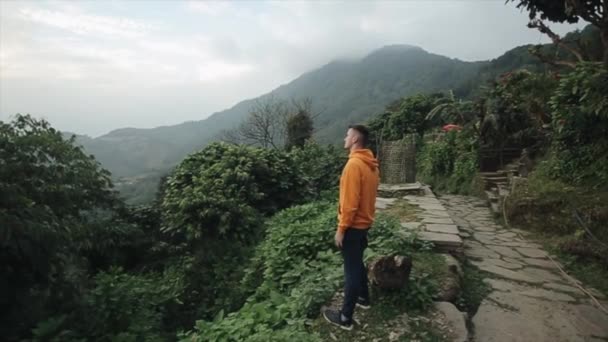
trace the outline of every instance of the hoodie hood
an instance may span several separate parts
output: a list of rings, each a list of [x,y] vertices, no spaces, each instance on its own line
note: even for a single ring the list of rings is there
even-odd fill
[[[378,162],[376,158],[374,156],[371,150],[367,149],[358,149],[352,151],[349,156],[349,159],[352,158],[358,159],[362,161],[367,165],[371,168],[369,169],[376,170],[378,167]]]

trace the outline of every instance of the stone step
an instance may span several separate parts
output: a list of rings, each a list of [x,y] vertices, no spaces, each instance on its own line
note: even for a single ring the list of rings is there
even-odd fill
[[[420,196],[425,195],[425,188],[418,182],[414,183],[400,184],[380,184],[378,188],[378,192],[377,196],[387,198],[400,198],[405,196],[410,195]]]
[[[498,196],[501,198],[503,198],[509,195],[510,193],[509,187],[507,186],[499,186],[498,189]]]
[[[492,202],[490,206],[493,213],[497,216],[501,215],[502,213],[502,211],[498,202]]]
[[[506,182],[508,181],[508,177],[506,176],[482,176],[483,180],[487,182]]]
[[[487,197],[490,202],[498,202],[499,198],[499,197],[494,190],[495,189],[489,190],[491,191],[486,190],[485,193]]]
[[[508,187],[508,183],[506,182],[486,182],[488,181],[484,182],[485,188],[486,190],[490,190],[499,186],[506,187]]]
[[[489,172],[481,172],[478,174],[482,177],[501,177],[505,176],[508,172],[503,170],[497,170],[499,171]]]
[[[436,233],[436,232],[423,231],[418,234],[418,238],[424,241],[428,241],[433,243],[438,250],[445,251],[456,251],[462,247],[463,242],[460,236],[453,234]]]

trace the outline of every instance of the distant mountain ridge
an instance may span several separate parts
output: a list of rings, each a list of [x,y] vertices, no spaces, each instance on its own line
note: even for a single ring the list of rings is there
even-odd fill
[[[426,52],[422,48],[409,45],[392,45],[376,50],[359,60],[335,61],[305,74],[256,99],[264,99],[271,94],[279,98],[312,98],[314,109],[320,109],[321,114],[316,118],[316,139],[323,142],[333,142],[340,139],[347,124],[362,121],[381,111],[388,103],[401,97],[420,92],[435,92],[458,88],[464,80],[475,78],[480,67],[489,62],[465,62]],[[246,117],[256,98],[239,102],[231,108],[213,114],[206,119],[150,129],[124,128],[115,130],[96,138],[78,136],[77,140],[88,152],[92,154],[116,177],[126,177],[167,172],[189,153],[203,147],[216,138],[218,133],[235,126]]]
[[[270,96],[287,99],[311,97],[315,112],[320,112],[315,121],[315,139],[320,142],[336,143],[341,140],[347,124],[364,121],[382,112],[387,105],[399,98],[417,93],[427,93],[453,90],[456,96],[465,98],[477,95],[481,84],[506,72],[524,68],[534,71],[546,70],[547,66],[527,51],[532,45],[519,46],[490,61],[466,62],[430,53],[419,47],[410,45],[389,45],[374,51],[360,59],[333,61],[317,69],[310,71],[262,96],[242,101],[230,108],[213,114],[206,119],[150,129],[124,128],[115,130],[96,138],[78,136],[77,141],[84,146],[87,152],[94,155],[106,169],[111,171],[121,192],[132,202],[148,201],[154,193],[160,177],[167,173],[188,154],[203,147],[215,139],[222,130],[233,128],[245,118],[255,101]],[[588,53],[595,56],[602,51],[599,31],[590,24],[585,29],[567,34],[564,39],[572,42],[580,37],[589,48]],[[548,55],[556,55],[556,47],[546,43],[541,49]],[[568,55],[562,49],[559,56]]]

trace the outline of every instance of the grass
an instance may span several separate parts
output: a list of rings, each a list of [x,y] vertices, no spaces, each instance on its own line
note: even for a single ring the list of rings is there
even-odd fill
[[[462,265],[464,276],[462,280],[462,287],[461,292],[457,300],[457,306],[460,310],[468,313],[470,318],[476,313],[478,308],[482,301],[491,291],[488,285],[483,280],[485,277],[483,273],[476,267],[465,261]]]
[[[587,286],[593,287],[608,296],[608,259],[606,255],[608,251],[608,230],[605,225],[608,218],[608,191],[578,186],[572,186],[546,176],[541,172],[535,172],[529,178],[527,187],[513,194],[508,200],[507,214],[512,225],[516,227],[522,227],[532,233],[530,237],[544,245],[545,249],[557,256],[567,272],[583,282]],[[594,241],[586,236],[585,227],[591,231],[601,242]],[[575,207],[584,225],[582,225],[574,215]],[[577,248],[571,248],[567,246],[577,246]]]
[[[412,256],[413,266],[412,273],[417,276],[428,275],[432,279],[437,282],[446,277],[448,270],[446,266],[446,262],[444,258],[439,254],[434,253],[430,251],[424,252],[415,252]]]
[[[449,333],[443,318],[437,313],[428,309],[437,290],[437,286],[446,275],[448,271],[444,257],[429,250],[418,250],[411,255],[413,264],[408,288],[398,291],[383,291],[372,287],[372,307],[368,310],[355,309],[355,317],[356,323],[352,331],[345,331],[326,322],[321,315],[312,322],[311,330],[319,334],[324,341],[407,341],[438,342],[449,341]],[[417,213],[420,209],[403,199],[399,199],[382,212],[396,218],[400,221],[418,221]],[[338,292],[327,306],[334,309],[339,309],[343,301],[342,295]]]
[[[312,323],[312,330],[320,334],[323,340],[348,341],[415,341],[434,342],[447,341],[449,336],[442,318],[427,308],[432,302],[431,298],[436,290],[436,285],[442,278],[447,270],[444,258],[440,255],[429,252],[417,252],[412,256],[413,262],[413,269],[410,278],[410,288],[399,291],[383,291],[372,287],[372,308],[368,310],[356,309],[355,318],[361,324],[355,324],[353,331],[344,331],[327,323],[322,316],[318,318]],[[338,310],[343,301],[342,294],[337,294],[327,306]]]
[[[355,325],[352,331],[345,331],[326,322],[323,317],[317,318],[312,324],[311,329],[319,334],[324,341],[406,341],[441,342],[449,340],[449,334],[440,318],[430,312],[423,314],[419,311],[409,309],[406,291],[394,292],[385,292],[373,291],[374,302],[369,310],[357,309],[355,313]],[[341,296],[331,303],[331,307],[338,308],[341,301]]]
[[[406,221],[408,222],[417,220],[417,212],[419,211],[418,206],[411,204],[407,201],[403,199],[398,199],[386,209],[383,210],[384,213],[388,214],[397,218],[402,222]]]
[[[574,239],[572,236],[558,236],[545,232],[533,232],[530,238],[535,240],[542,244],[544,248],[552,254],[557,256],[557,260],[563,265],[565,271],[570,275],[583,282],[585,287],[591,287],[597,289],[608,297],[608,265],[591,257],[584,257],[575,255],[562,251],[560,247],[563,244]]]
[[[557,254],[559,261],[565,266],[565,271],[572,275],[579,280],[583,282],[586,286],[590,286],[600,291],[606,296],[608,296],[608,268],[604,264],[591,260],[584,260],[587,258],[580,258],[566,253],[558,252]]]

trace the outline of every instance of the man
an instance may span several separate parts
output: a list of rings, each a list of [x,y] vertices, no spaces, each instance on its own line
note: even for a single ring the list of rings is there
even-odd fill
[[[338,218],[339,222],[335,237],[336,247],[341,248],[344,260],[345,286],[343,308],[339,311],[326,309],[322,314],[328,322],[336,325],[345,330],[351,330],[353,326],[353,315],[355,306],[366,309],[370,308],[370,303],[367,273],[363,260],[363,253],[367,245],[367,232],[374,220],[376,196],[379,182],[378,162],[374,157],[372,151],[366,148],[369,137],[369,132],[365,126],[359,125],[349,126],[344,142],[344,148],[350,150],[349,159],[343,170],[340,181],[340,190]]]

